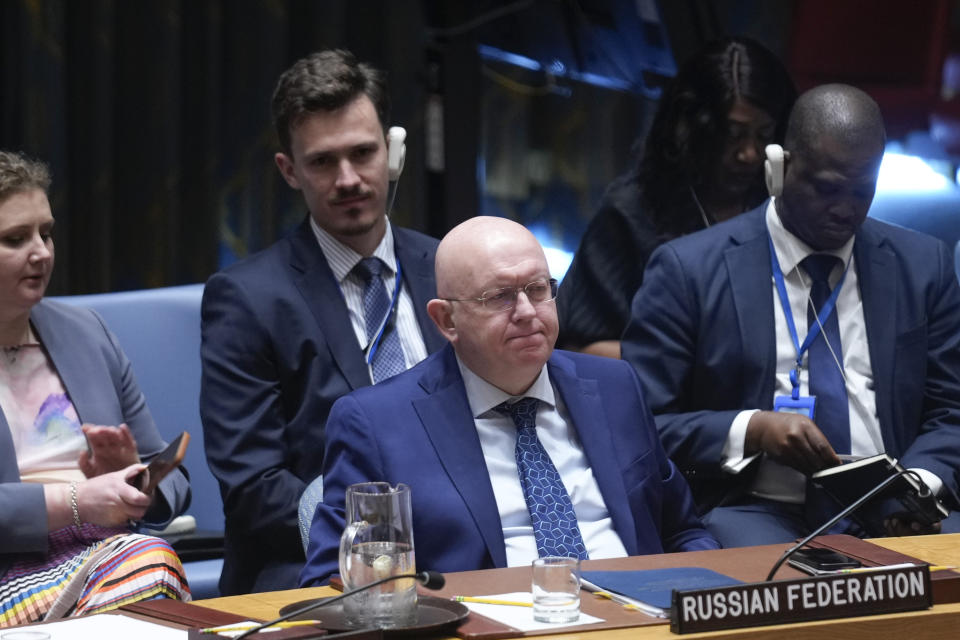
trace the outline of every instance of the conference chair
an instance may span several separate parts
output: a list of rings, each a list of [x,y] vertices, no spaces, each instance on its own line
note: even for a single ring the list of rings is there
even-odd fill
[[[322,501],[323,495],[323,478],[322,475],[316,478],[308,484],[300,498],[298,508],[298,522],[301,539],[304,550],[306,551],[309,541],[309,537],[310,529],[315,512],[318,505]]]
[[[960,278],[960,241],[959,239],[955,248],[955,269],[959,280]]]
[[[168,442],[184,430],[191,436],[184,463],[190,477],[192,500],[187,512],[160,534],[171,542],[182,559],[194,599],[219,596],[218,583],[222,567],[224,518],[219,487],[206,462],[199,408],[200,372],[200,305],[204,285],[198,284],[157,289],[52,298],[61,302],[91,308],[101,315],[130,360],[137,380],[161,434]]]

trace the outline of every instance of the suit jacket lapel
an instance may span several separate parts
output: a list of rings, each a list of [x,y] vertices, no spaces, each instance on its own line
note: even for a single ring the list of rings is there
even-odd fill
[[[895,271],[895,259],[893,254],[880,245],[877,236],[868,229],[860,228],[854,243],[854,252],[874,381],[876,409],[885,448],[898,456],[906,447],[898,439],[900,431],[893,428],[893,404],[896,392],[894,383],[895,363],[891,355],[895,348],[897,332],[896,315],[890,311],[899,307],[897,280],[891,276]]]
[[[440,350],[447,342],[436,328],[426,311],[426,303],[436,296],[436,289],[433,258],[431,252],[419,242],[415,242],[416,237],[398,227],[392,227],[394,231],[394,250],[404,274],[403,279],[405,284],[410,292],[415,312],[428,354]]]
[[[615,529],[624,545],[628,555],[635,555],[638,551],[637,545],[636,524],[630,509],[620,470],[616,464],[616,455],[605,417],[606,413],[599,397],[596,380],[578,378],[571,361],[562,355],[555,352],[548,363],[548,369],[551,381],[564,402],[571,421],[581,443],[586,457],[607,507]]]
[[[751,371],[743,372],[739,385],[746,406],[770,408],[774,385],[776,356],[776,337],[772,317],[774,300],[772,294],[769,241],[765,227],[765,202],[761,207],[744,215],[744,223],[731,232],[732,247],[724,252],[725,260],[729,275],[730,290],[732,295],[740,341],[743,349],[745,367],[759,367],[756,375]],[[763,386],[744,384],[746,379],[763,380]],[[728,327],[718,326],[716,330],[727,331]]]
[[[294,282],[315,318],[333,358],[352,389],[356,389],[371,384],[368,368],[352,327],[342,292],[306,219],[289,238],[291,249],[290,265],[294,273]]]
[[[0,410],[0,483],[19,481],[20,477],[16,458],[16,454],[12,437],[12,432],[1,407]],[[3,566],[0,562],[0,575],[3,571]]]
[[[506,555],[501,523],[495,497],[461,377],[452,348],[447,345],[438,360],[441,366],[428,371],[419,382],[428,395],[424,398],[413,400],[413,404],[445,470],[471,514],[495,566],[506,567]]]
[[[55,366],[62,383],[76,411],[81,423],[91,419],[91,407],[88,403],[97,401],[101,395],[97,393],[97,386],[91,387],[84,360],[84,350],[76,348],[71,343],[77,336],[67,336],[63,331],[52,325],[52,320],[42,302],[31,310],[31,320],[40,340]]]

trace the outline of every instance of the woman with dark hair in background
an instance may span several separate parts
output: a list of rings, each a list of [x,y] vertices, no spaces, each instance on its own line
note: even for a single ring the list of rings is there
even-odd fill
[[[600,207],[586,231],[557,298],[560,327],[559,346],[619,358],[619,340],[629,318],[632,298],[641,283],[645,264],[655,248],[667,240],[703,229],[753,208],[766,197],[763,176],[764,149],[767,144],[782,141],[786,121],[797,93],[782,63],[769,51],[749,38],[731,37],[707,45],[686,62],[664,91],[647,138],[639,166],[614,181],[607,189]]]

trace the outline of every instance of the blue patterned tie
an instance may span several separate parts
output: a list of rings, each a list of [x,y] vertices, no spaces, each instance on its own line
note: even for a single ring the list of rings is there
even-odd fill
[[[363,310],[368,344],[375,338],[382,322],[390,311],[390,301],[381,274],[386,265],[377,257],[367,257],[358,262],[354,269],[364,282],[363,299]],[[388,321],[372,362],[373,383],[377,383],[404,371],[406,367],[405,359],[401,343],[393,322]]]
[[[849,454],[851,448],[848,399],[843,375],[838,366],[843,360],[837,310],[835,309],[823,324],[821,332],[810,346],[808,351],[809,387],[810,394],[816,397],[815,422],[838,454]],[[835,256],[823,254],[812,254],[800,262],[812,281],[810,297],[818,313],[831,294],[829,275],[833,268],[841,261]],[[807,305],[808,329],[817,326],[816,313]],[[824,338],[828,341],[836,356],[835,360]]]
[[[536,398],[525,397],[511,405],[505,402],[495,407],[496,411],[510,416],[518,430],[515,454],[519,476],[529,513],[531,517],[538,553],[541,557],[552,556],[574,557],[587,560],[587,552],[581,536],[572,502],[552,461],[537,437],[535,428],[537,410],[539,402]]]

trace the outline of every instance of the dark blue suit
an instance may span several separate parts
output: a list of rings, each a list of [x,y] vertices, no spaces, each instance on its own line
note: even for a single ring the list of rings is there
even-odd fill
[[[506,566],[506,551],[498,509],[462,378],[451,346],[413,368],[377,386],[357,391],[336,402],[327,425],[327,452],[324,464],[324,502],[318,507],[311,531],[307,565],[301,575],[301,586],[324,582],[336,571],[339,539],[344,527],[344,495],[347,485],[365,481],[403,482],[411,486],[417,568],[448,572]],[[613,526],[630,555],[716,548],[718,543],[704,530],[695,515],[689,489],[660,446],[635,373],[621,361],[556,351],[547,364],[551,381],[564,402],[609,511]]]
[[[208,462],[222,489],[225,515],[225,560],[220,591],[229,594],[293,587],[304,559],[297,526],[297,504],[306,484],[319,474],[323,455],[324,425],[333,402],[350,391],[370,384],[367,366],[355,335],[341,291],[306,219],[292,234],[267,249],[212,276],[206,285],[202,305],[202,382],[200,404]],[[437,240],[394,226],[395,252],[402,267],[405,286],[409,289],[428,352],[438,350],[444,341],[425,312],[425,303],[436,295],[433,264]]]
[[[709,505],[735,491],[737,479],[721,472],[721,452],[733,417],[742,409],[772,410],[776,357],[770,254],[764,215],[766,203],[756,210],[701,232],[669,242],[653,254],[632,305],[632,318],[622,339],[623,356],[640,374],[666,450],[688,478],[699,502]],[[867,219],[855,236],[854,251],[875,386],[877,412],[885,450],[906,466],[930,470],[956,491],[960,459],[960,293],[949,249],[932,237]]]

